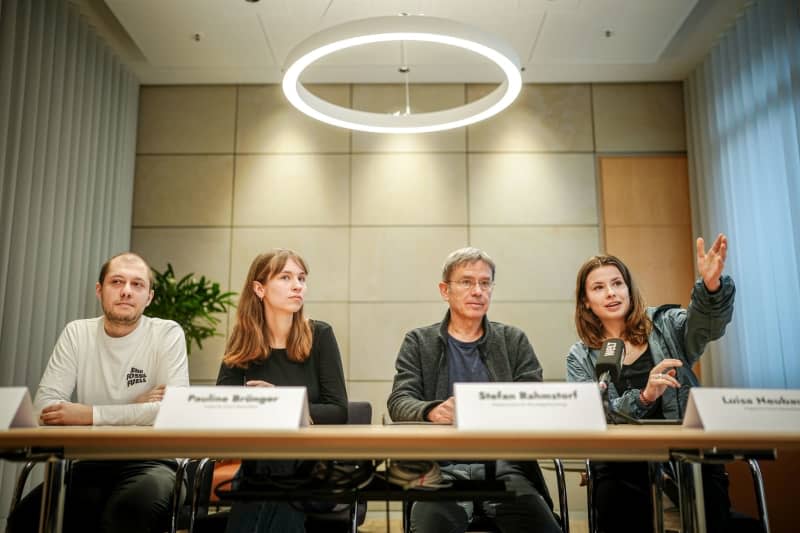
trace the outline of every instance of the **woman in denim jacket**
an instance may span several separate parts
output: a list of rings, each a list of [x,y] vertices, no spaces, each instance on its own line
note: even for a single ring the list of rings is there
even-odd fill
[[[622,338],[625,343],[625,355],[620,375],[608,388],[610,409],[635,418],[679,419],[683,417],[690,387],[699,385],[691,367],[700,357],[708,343],[721,337],[733,314],[735,288],[732,278],[722,275],[727,253],[727,238],[720,234],[706,253],[703,238],[697,239],[697,266],[700,276],[692,291],[691,302],[686,310],[673,305],[648,308],[627,266],[618,258],[608,255],[591,257],[580,269],[577,277],[575,322],[580,340],[573,345],[567,357],[567,381],[594,381],[594,368],[601,345],[608,338]],[[613,462],[593,462],[599,530],[606,532],[639,532],[652,530],[653,522],[647,463]],[[703,473],[709,531],[727,531],[730,512],[727,476],[722,466],[703,466]]]

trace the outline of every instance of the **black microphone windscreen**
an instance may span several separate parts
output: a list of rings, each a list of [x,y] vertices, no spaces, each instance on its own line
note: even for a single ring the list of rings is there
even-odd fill
[[[617,378],[621,369],[625,351],[625,345],[623,340],[618,338],[612,338],[606,340],[601,347],[595,367],[595,373],[598,378],[608,371],[611,381],[615,381]]]

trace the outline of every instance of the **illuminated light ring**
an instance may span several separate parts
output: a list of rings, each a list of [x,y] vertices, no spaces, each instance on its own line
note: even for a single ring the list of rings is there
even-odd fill
[[[295,47],[288,56],[282,86],[284,93],[291,104],[306,115],[332,125],[353,130],[377,133],[422,133],[440,131],[466,126],[489,118],[509,106],[519,94],[522,83],[518,56],[510,46],[471,27],[445,19],[421,16],[394,16],[358,20],[329,28],[313,35]],[[494,90],[482,98],[464,105],[440,111],[402,115],[368,112],[346,108],[322,99],[309,92],[299,80],[303,72],[316,61],[337,51],[361,45],[394,41],[430,42],[453,46],[468,50],[484,57],[496,64],[504,74],[505,80]]]

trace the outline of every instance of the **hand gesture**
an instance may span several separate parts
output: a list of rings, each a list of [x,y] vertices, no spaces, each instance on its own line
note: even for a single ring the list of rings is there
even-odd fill
[[[159,385],[141,394],[134,399],[134,403],[141,403],[160,402],[163,398],[166,386],[164,385]]]
[[[455,402],[454,397],[451,397],[431,410],[427,415],[428,421],[438,424],[452,424],[454,420],[454,412]]]
[[[664,359],[651,369],[646,386],[642,393],[647,401],[652,402],[661,397],[667,388],[680,388],[680,384],[675,377],[676,373],[675,368],[683,366],[682,361],[677,359]]]
[[[720,286],[720,277],[724,268],[727,252],[727,237],[723,234],[719,234],[710,249],[706,253],[704,239],[701,237],[696,240],[697,254],[697,263],[698,271],[704,282],[706,289],[710,292],[716,292]]]
[[[93,425],[93,411],[92,406],[82,404],[66,402],[49,405],[41,410],[40,417],[40,423],[43,425]]]

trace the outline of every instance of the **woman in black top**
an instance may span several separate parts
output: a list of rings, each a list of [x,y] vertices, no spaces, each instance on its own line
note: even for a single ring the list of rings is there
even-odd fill
[[[707,252],[702,237],[696,241],[698,278],[692,291],[691,302],[686,310],[674,306],[647,307],[628,267],[617,257],[606,255],[590,258],[580,269],[577,277],[575,321],[580,341],[574,344],[567,358],[567,381],[592,381],[599,350],[605,339],[620,338],[625,341],[625,356],[619,378],[608,387],[611,409],[635,418],[660,419],[679,419],[683,417],[690,388],[698,384],[691,367],[702,355],[708,342],[720,338],[733,315],[735,287],[731,278],[723,274],[728,245],[726,236],[720,234]],[[595,503],[600,531],[607,533],[653,531],[653,522],[648,465],[640,462],[593,462]],[[727,475],[722,465],[703,465],[703,483],[708,532],[750,531],[753,522],[731,520]]]
[[[237,321],[227,345],[216,385],[239,385],[255,387],[288,386],[306,386],[310,408],[311,424],[343,424],[347,422],[347,397],[339,349],[331,326],[326,323],[305,318],[303,308],[308,270],[304,260],[294,251],[277,249],[256,257],[251,264],[237,307]],[[304,531],[304,515],[289,504],[267,502],[263,503],[238,503],[233,505],[226,532]],[[290,473],[295,463],[291,461],[245,461],[237,476],[250,472],[261,474],[267,472]]]

